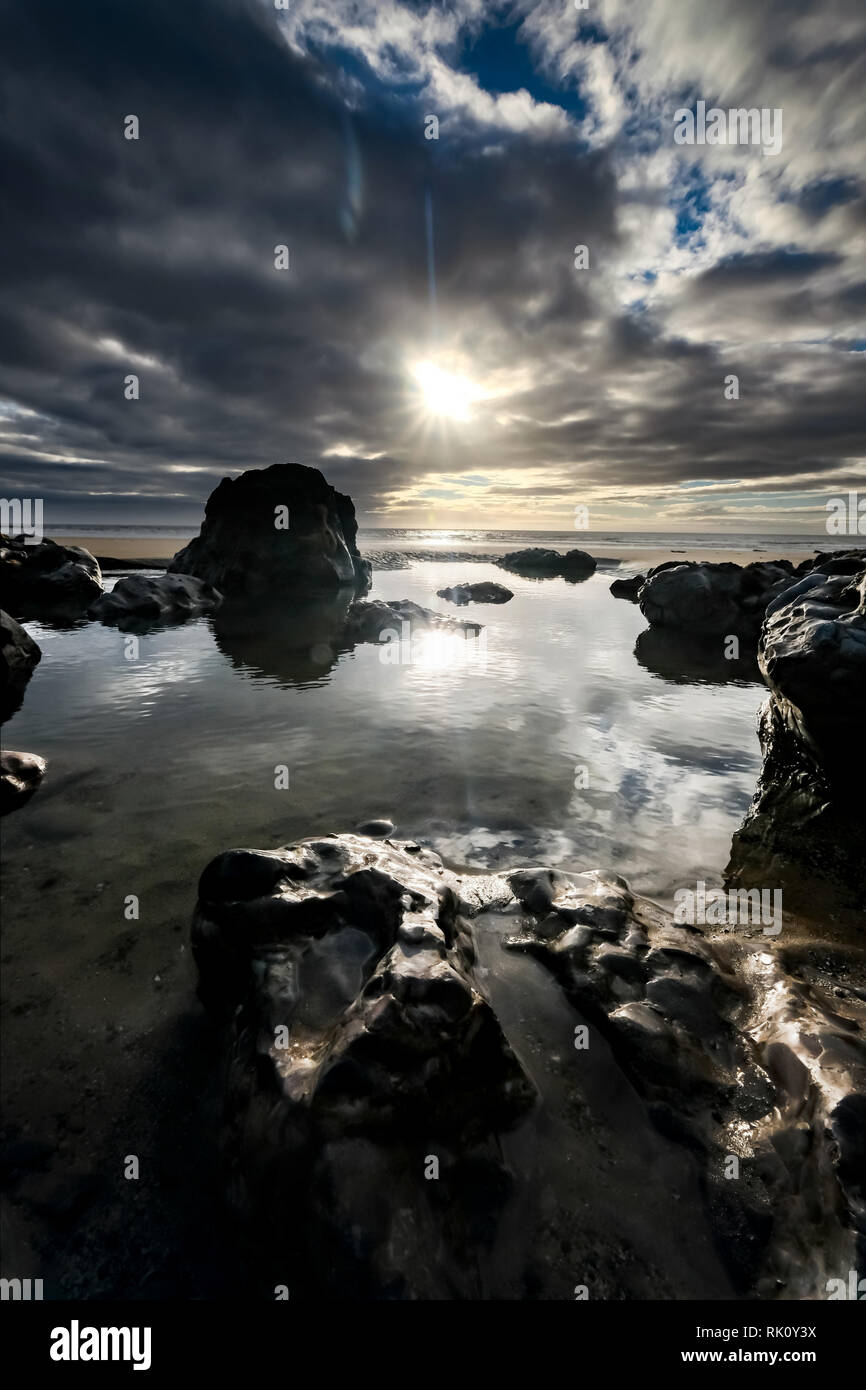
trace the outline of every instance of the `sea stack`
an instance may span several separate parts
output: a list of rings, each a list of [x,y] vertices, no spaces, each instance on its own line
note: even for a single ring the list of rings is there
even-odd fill
[[[245,472],[236,478],[224,478],[208,499],[200,534],[175,556],[168,569],[172,573],[190,575],[207,582],[228,598],[280,600],[281,596],[323,594],[342,588],[365,592],[370,584],[370,564],[361,558],[356,545],[357,524],[352,499],[332,488],[317,469],[288,463]]]

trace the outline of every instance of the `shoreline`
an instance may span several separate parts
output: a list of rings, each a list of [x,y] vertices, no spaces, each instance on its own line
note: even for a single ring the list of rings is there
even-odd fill
[[[815,553],[818,547],[802,548],[782,545],[778,548],[657,547],[625,546],[620,552],[595,555],[600,569],[640,569],[677,559],[702,561],[729,562],[744,565],[758,561],[785,559],[795,563]],[[102,568],[139,567],[165,568],[174,555],[187,544],[189,538],[99,536],[98,548],[94,548],[95,537],[59,533],[52,537],[58,544],[79,546],[95,554]],[[410,563],[435,562],[492,563],[490,552],[460,551],[457,560],[454,551],[443,549],[441,555],[432,549],[421,554],[422,547],[393,547],[373,548],[373,556],[406,555]],[[502,546],[501,554],[507,553],[507,547]],[[375,564],[374,569],[387,567]],[[604,548],[610,552],[610,542]]]

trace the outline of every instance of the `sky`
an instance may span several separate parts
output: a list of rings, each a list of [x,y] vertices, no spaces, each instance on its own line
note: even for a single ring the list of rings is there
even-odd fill
[[[28,0],[5,13],[0,161],[5,171],[0,230],[0,483],[4,497],[43,498],[46,531],[72,522],[195,524],[221,477],[287,460],[315,466],[354,500],[361,525],[569,530],[580,514],[591,529],[823,532],[828,498],[866,489],[866,7],[861,0],[618,0],[419,3],[411,0],[89,0]],[[780,125],[781,149],[758,143],[678,143],[677,122],[705,108],[757,108]]]

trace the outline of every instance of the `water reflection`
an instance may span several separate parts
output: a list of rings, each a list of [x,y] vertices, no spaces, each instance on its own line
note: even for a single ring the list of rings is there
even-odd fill
[[[687,685],[692,684],[737,685],[762,684],[762,677],[757,662],[757,645],[741,643],[739,658],[729,659],[724,656],[725,640],[718,636],[708,639],[689,636],[659,628],[649,628],[639,634],[635,644],[634,655],[640,665],[665,681]]]
[[[346,646],[343,637],[346,616],[354,595],[348,588],[329,597],[272,604],[227,601],[209,621],[217,646],[228,658],[232,666],[255,678],[271,680],[283,688],[319,683],[332,672]]]

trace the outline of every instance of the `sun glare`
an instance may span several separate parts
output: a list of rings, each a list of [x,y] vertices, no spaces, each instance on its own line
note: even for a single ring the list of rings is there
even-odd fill
[[[470,419],[470,408],[473,403],[483,398],[485,392],[467,377],[449,372],[428,361],[415,363],[411,368],[411,373],[420,389],[425,408],[429,414],[464,421]]]

